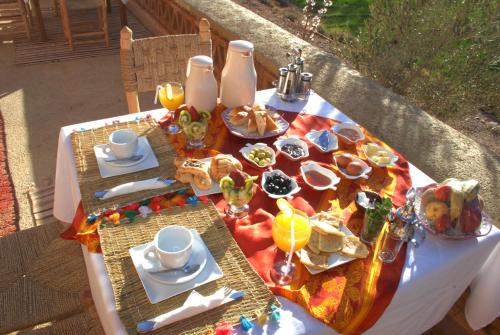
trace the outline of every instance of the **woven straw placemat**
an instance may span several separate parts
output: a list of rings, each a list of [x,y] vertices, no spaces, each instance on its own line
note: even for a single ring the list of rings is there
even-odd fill
[[[104,200],[97,200],[94,195],[96,191],[102,191],[128,182],[148,179],[156,177],[169,178],[174,178],[176,169],[174,163],[176,153],[174,148],[163,133],[157,122],[149,118],[121,123],[116,123],[99,128],[75,132],[71,134],[72,145],[76,166],[78,183],[79,183],[83,206],[85,213],[98,213],[110,209],[118,208],[130,203],[143,200],[188,186],[177,182],[166,188],[136,192]],[[146,136],[159,162],[159,167],[107,178],[101,178],[94,150],[94,145],[109,143],[109,134],[120,129],[132,129],[139,136]]]
[[[187,206],[162,211],[160,215],[150,215],[146,219],[138,217],[133,223],[125,223],[115,226],[110,223],[100,225],[99,232],[104,259],[113,290],[118,314],[130,334],[136,333],[136,326],[138,322],[157,316],[182,306],[190,293],[189,291],[153,305],[149,301],[129,254],[130,248],[153,240],[155,233],[163,227],[175,224],[197,229],[209,250],[225,275],[220,279],[196,288],[202,295],[210,295],[219,288],[225,286],[246,292],[244,298],[159,329],[155,334],[204,334],[208,329],[212,329],[216,323],[223,320],[238,325],[240,314],[252,318],[256,312],[269,311],[271,304],[280,305],[258,274],[253,270],[212,203],[200,204],[195,207]]]

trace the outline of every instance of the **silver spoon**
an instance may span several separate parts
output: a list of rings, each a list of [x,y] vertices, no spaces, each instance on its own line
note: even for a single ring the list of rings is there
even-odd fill
[[[180,271],[185,273],[187,275],[194,273],[200,268],[200,264],[187,264],[180,268],[171,269],[153,270],[154,271],[149,270],[147,271],[154,274],[157,273],[164,273],[176,271]]]
[[[127,163],[132,163],[138,161],[143,158],[143,155],[141,154],[137,155],[134,155],[128,158],[122,159],[105,159],[105,162],[112,163],[116,163],[120,164]]]

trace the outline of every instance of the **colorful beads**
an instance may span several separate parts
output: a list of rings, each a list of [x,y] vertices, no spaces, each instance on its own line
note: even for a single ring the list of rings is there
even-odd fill
[[[224,321],[217,324],[215,330],[215,335],[232,335],[236,333],[234,333],[234,329],[231,324],[231,323],[227,321]]]
[[[254,327],[253,323],[251,322],[242,315],[240,317],[240,325],[243,330],[247,332]]]

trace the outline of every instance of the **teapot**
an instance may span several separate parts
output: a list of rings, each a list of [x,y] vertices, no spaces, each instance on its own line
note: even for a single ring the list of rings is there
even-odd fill
[[[203,110],[210,112],[214,110],[217,104],[217,83],[213,73],[213,59],[207,56],[200,55],[190,58],[187,69],[187,77],[185,87],[185,102],[188,108],[194,106],[198,111]]]
[[[232,108],[245,105],[248,106],[253,106],[255,99],[257,80],[257,76],[254,64],[253,55],[254,47],[251,42],[240,40],[230,41],[227,54],[226,63],[222,71],[220,93],[221,102],[228,108]]]

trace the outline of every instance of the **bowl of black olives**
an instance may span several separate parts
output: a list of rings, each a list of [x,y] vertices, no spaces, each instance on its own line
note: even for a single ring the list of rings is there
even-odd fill
[[[276,199],[284,197],[288,197],[300,191],[300,188],[295,180],[287,175],[281,170],[271,170],[273,171],[264,172],[262,178],[262,189],[267,193],[270,198]]]

